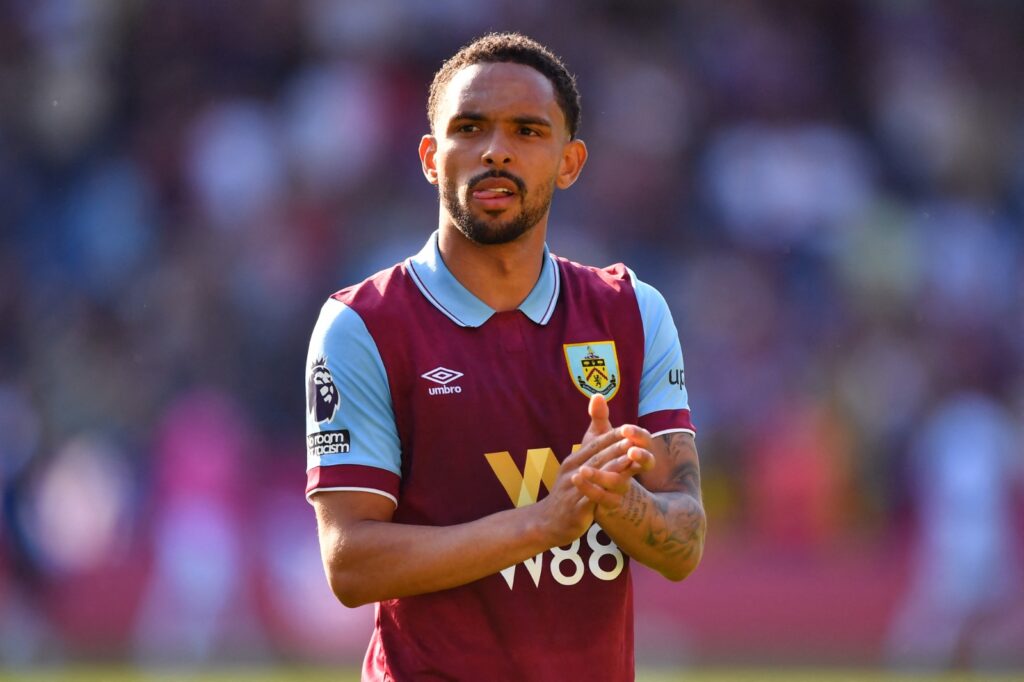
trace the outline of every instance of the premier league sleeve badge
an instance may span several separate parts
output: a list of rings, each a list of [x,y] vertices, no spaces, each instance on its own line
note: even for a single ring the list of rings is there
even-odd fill
[[[315,359],[310,368],[307,383],[307,409],[314,420],[318,423],[329,421],[333,419],[339,407],[339,396],[330,371],[327,366],[326,357],[321,356]]]

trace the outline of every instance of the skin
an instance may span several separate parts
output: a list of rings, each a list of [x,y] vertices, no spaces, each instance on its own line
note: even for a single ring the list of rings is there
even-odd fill
[[[591,424],[581,440],[582,448],[563,459],[553,490],[535,504],[499,512],[465,524],[437,527],[393,523],[394,504],[382,495],[353,491],[323,491],[314,495],[322,557],[329,583],[342,604],[351,606],[452,588],[490,575],[548,549],[572,543],[597,521],[623,551],[671,579],[680,581],[698,565],[703,547],[705,520],[701,503],[697,453],[690,434],[676,433],[655,437],[636,425],[612,426],[604,396],[595,395],[588,406]],[[507,63],[466,66],[450,80],[432,123],[433,134],[423,136],[418,150],[426,179],[440,188],[439,249],[448,269],[472,293],[496,310],[514,310],[526,298],[540,276],[551,198],[555,189],[566,189],[576,181],[588,155],[584,143],[570,137],[551,82],[530,67]],[[513,190],[510,195],[493,191],[496,183]],[[499,174],[482,185],[478,179],[495,171]]]
[[[596,505],[594,518],[623,552],[672,580],[682,580],[696,568],[702,556],[706,531],[706,518],[701,499],[698,455],[692,434],[688,432],[674,432],[654,437],[642,427],[626,424],[618,429],[627,444],[625,454],[606,460],[607,454],[594,455],[571,477],[578,490]],[[615,431],[608,419],[608,408],[601,395],[592,397],[589,409],[592,420],[590,429],[596,433]]]
[[[448,84],[431,126],[435,133],[423,137],[418,150],[426,180],[438,186],[442,198],[439,219],[439,249],[448,268],[460,283],[497,311],[514,310],[530,293],[541,271],[551,196],[555,188],[566,189],[576,181],[587,159],[587,148],[580,139],[570,140],[565,119],[550,81],[536,70],[516,63],[475,64],[459,71]],[[514,240],[501,244],[482,244],[472,240],[458,228],[445,196],[456,191],[456,201],[464,205],[466,212],[497,234],[524,212],[538,209],[537,202],[544,201],[535,223]],[[471,196],[470,180],[490,171],[509,174],[521,181],[526,193],[518,191],[505,205],[489,206]]]

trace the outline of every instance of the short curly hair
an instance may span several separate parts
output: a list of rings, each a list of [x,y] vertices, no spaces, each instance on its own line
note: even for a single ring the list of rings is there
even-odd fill
[[[534,40],[521,34],[509,32],[487,34],[466,45],[444,63],[434,76],[429,91],[427,113],[431,128],[445,87],[459,70],[475,64],[505,62],[520,64],[533,68],[548,78],[554,87],[557,101],[564,114],[570,138],[574,140],[578,131],[581,117],[580,98],[575,79],[560,59],[547,48]]]

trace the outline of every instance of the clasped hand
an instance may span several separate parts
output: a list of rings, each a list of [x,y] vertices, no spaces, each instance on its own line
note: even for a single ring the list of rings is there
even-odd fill
[[[591,420],[580,447],[562,462],[555,486],[546,500],[554,509],[555,535],[559,545],[568,544],[584,533],[593,522],[598,508],[609,513],[618,512],[635,476],[651,469],[655,464],[654,456],[650,449],[651,433],[633,424],[613,428],[610,422],[608,404],[600,394],[592,397],[588,407]]]

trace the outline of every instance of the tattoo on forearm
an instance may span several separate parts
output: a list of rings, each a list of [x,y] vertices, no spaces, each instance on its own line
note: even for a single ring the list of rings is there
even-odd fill
[[[619,516],[634,526],[639,526],[643,521],[646,516],[649,505],[648,501],[648,497],[639,485],[632,485],[625,495],[621,507],[613,514]]]
[[[705,517],[699,501],[687,493],[662,493],[652,496],[656,503],[656,511],[649,517],[645,539],[646,544],[653,547],[657,546],[666,556],[688,558],[702,549],[705,526]]]
[[[673,468],[671,475],[671,482],[675,483],[685,492],[698,499],[700,498],[700,489],[699,472],[696,465],[690,461],[686,461]]]
[[[611,513],[639,530],[645,544],[656,549],[665,556],[686,560],[702,551],[706,523],[701,501],[699,468],[696,462],[689,437],[681,432],[663,435],[670,467],[665,490],[660,492],[650,492],[637,483],[633,484],[625,494],[619,508]]]
[[[635,480],[624,495],[618,509],[606,511],[609,516],[620,519],[637,530],[644,543],[666,557],[686,561],[702,552],[706,525],[705,515],[701,501],[699,468],[690,437],[683,433],[672,433],[661,436],[666,446],[669,468],[667,476],[662,483],[664,487],[651,492]]]
[[[701,501],[699,468],[696,462],[690,437],[683,433],[677,432],[662,436],[671,466],[668,483],[670,488],[675,488],[678,492],[673,493],[665,492],[652,496],[656,503],[657,513],[651,515],[644,541],[650,546],[657,546],[668,556],[687,558],[702,550],[706,523]]]
[[[679,432],[662,435],[668,453],[668,457],[672,467],[670,482],[677,484],[682,490],[700,500],[700,481],[699,470],[692,453],[692,447],[689,435]]]

